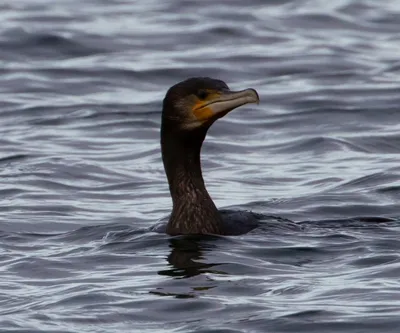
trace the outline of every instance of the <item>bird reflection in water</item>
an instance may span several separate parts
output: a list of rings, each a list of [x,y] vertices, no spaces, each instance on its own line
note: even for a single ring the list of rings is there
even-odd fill
[[[217,269],[211,269],[222,264],[216,263],[205,263],[205,258],[204,254],[217,248],[217,244],[216,241],[222,237],[214,236],[195,236],[181,236],[172,238],[169,240],[171,251],[167,258],[168,262],[172,267],[171,269],[159,271],[159,275],[165,275],[177,278],[188,278],[205,273],[226,274],[226,273]]]
[[[171,251],[167,258],[170,268],[158,272],[159,275],[168,276],[174,279],[166,286],[165,281],[162,287],[150,291],[151,295],[166,296],[178,298],[194,298],[199,296],[198,292],[205,292],[216,287],[216,282],[209,276],[210,272],[213,275],[227,275],[228,273],[218,268],[224,263],[207,263],[207,253],[212,252],[218,249],[218,240],[224,237],[214,236],[203,236],[180,236],[169,239],[169,244]],[[193,281],[186,283],[181,279],[188,279],[204,275],[204,278],[199,278],[194,285]],[[174,282],[179,279],[178,285]]]

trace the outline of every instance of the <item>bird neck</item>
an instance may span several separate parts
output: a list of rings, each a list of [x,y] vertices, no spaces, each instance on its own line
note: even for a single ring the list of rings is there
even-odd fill
[[[173,209],[167,227],[167,233],[172,234],[222,234],[222,229],[221,225],[222,221],[219,213],[205,186],[201,168],[200,153],[202,144],[206,135],[207,129],[198,129],[183,133],[182,131],[172,130],[168,130],[167,126],[162,126],[161,135],[161,140],[162,156],[165,170],[168,180],[170,192],[173,203]]]

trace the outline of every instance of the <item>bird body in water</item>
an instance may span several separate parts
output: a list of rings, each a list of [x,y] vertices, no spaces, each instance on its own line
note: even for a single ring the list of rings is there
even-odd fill
[[[246,233],[253,229],[257,226],[255,214],[246,212],[218,211],[205,186],[202,174],[200,158],[200,151],[208,130],[213,123],[237,107],[250,103],[259,103],[259,97],[255,89],[247,89],[240,91],[231,91],[224,81],[208,78],[192,78],[181,82],[171,87],[164,98],[163,105],[161,131],[161,142],[162,158],[169,185],[173,206],[165,231],[170,235],[189,234],[202,234],[235,235]]]

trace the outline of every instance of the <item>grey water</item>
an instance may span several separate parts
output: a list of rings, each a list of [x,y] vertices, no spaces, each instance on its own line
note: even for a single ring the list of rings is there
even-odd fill
[[[0,2],[0,332],[6,332],[315,332],[399,332],[400,319],[400,1],[350,0],[147,1],[7,0]],[[231,237],[173,237],[148,231],[151,227],[170,213],[171,202],[160,156],[159,137],[161,102],[168,87],[191,76],[208,76],[224,80],[232,89],[256,88],[261,98],[261,105],[248,105],[232,112],[212,126],[202,150],[203,173],[210,193],[218,207],[253,211],[279,218],[246,235]]]

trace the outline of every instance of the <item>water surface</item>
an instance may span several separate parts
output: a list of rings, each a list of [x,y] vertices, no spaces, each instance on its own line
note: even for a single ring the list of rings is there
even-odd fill
[[[0,301],[0,331],[5,332],[211,332],[397,332],[400,325],[400,240],[400,133],[400,4],[396,1],[343,0],[329,3],[322,1],[202,1],[38,1],[4,1],[0,6]],[[214,124],[202,149],[204,174],[209,191],[218,206],[250,210],[296,222],[266,223],[264,227],[240,237],[171,237],[145,231],[170,212],[171,202],[160,156],[159,137],[161,101],[169,86],[190,76],[209,76],[225,80],[232,89],[256,88],[262,104],[244,106]]]

